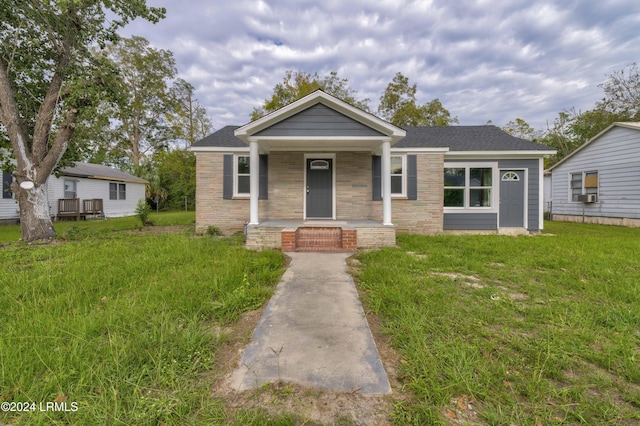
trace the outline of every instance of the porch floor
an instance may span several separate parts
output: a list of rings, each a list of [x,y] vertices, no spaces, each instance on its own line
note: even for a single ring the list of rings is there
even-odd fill
[[[284,251],[317,251],[340,252],[352,252],[360,248],[375,248],[395,245],[395,227],[384,225],[379,221],[367,220],[306,220],[284,219],[272,219],[261,221],[259,225],[247,225],[247,247],[256,249],[271,248],[278,248]]]
[[[296,229],[300,227],[339,227],[345,229],[370,228],[392,228],[391,226],[383,225],[381,222],[372,220],[341,220],[319,219],[298,220],[294,219],[271,219],[260,222],[257,226],[260,227],[274,227],[292,229]]]

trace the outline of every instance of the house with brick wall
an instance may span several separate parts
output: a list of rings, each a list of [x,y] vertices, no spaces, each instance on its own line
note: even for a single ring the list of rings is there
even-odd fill
[[[243,126],[227,126],[193,144],[191,149],[196,155],[196,227],[199,232],[216,225],[224,234],[243,230],[247,236],[247,246],[254,248],[280,248],[285,251],[343,251],[394,245],[397,232],[432,234],[447,232],[539,232],[543,225],[543,157],[555,152],[547,146],[514,137],[493,126],[398,127],[321,91],[317,91],[281,109]]]

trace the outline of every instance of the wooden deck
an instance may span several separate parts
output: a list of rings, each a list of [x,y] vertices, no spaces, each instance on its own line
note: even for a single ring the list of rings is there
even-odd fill
[[[103,205],[103,199],[86,199],[81,201],[79,198],[66,198],[62,199],[58,199],[58,211],[56,219],[71,218],[76,220],[85,219],[89,216],[104,216]]]

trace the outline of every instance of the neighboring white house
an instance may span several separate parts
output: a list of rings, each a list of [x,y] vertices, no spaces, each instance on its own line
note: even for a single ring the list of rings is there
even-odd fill
[[[640,122],[617,122],[607,128],[549,169],[551,173],[552,203],[551,209],[554,220],[609,224],[640,227]]]
[[[47,186],[50,213],[53,218],[58,216],[59,199],[79,199],[80,213],[84,212],[84,200],[102,200],[102,211],[105,217],[117,217],[134,215],[137,203],[141,199],[145,199],[147,181],[104,165],[77,162],[74,167],[67,167],[60,170],[59,177],[52,175],[48,178]],[[0,221],[7,222],[15,221],[19,218],[17,202],[10,191],[11,174],[3,172],[3,194],[0,200]]]

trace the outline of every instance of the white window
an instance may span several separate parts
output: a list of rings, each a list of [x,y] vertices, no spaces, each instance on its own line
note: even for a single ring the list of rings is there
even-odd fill
[[[109,200],[126,200],[126,183],[118,183],[110,182],[109,185]]]
[[[391,165],[390,169],[391,179],[391,192],[390,190],[392,196],[406,196],[406,156],[402,155],[391,155]]]
[[[77,198],[77,181],[72,179],[64,179],[64,198],[70,199]]]
[[[476,164],[472,165],[458,164],[448,164],[444,169],[444,207],[455,209],[491,209],[495,207],[494,199],[493,177],[495,173],[495,168],[493,164]]]
[[[250,156],[237,155],[235,158],[234,167],[234,196],[250,196]]]
[[[598,171],[588,171],[586,172],[578,172],[570,173],[570,201],[575,202],[582,202],[588,200],[592,202],[597,200],[599,185]],[[586,199],[582,196],[588,195],[592,196]]]

